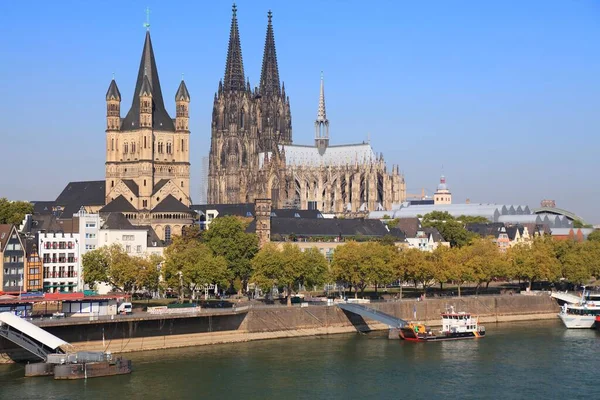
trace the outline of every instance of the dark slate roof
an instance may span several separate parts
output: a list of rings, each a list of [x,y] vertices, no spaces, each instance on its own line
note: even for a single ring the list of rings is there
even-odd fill
[[[136,212],[138,211],[123,195],[119,195],[119,196],[98,211],[101,213],[124,212]]]
[[[445,241],[444,239],[437,229],[438,228],[430,227],[426,227],[422,229],[427,235],[431,235],[435,243],[436,242],[441,242]]]
[[[120,101],[121,99],[121,95],[116,83],[114,79],[113,79],[110,84],[106,94],[106,100],[116,100]]]
[[[13,225],[9,224],[0,224],[0,251],[3,251],[5,246],[8,241],[10,237],[11,232],[13,228]]]
[[[37,252],[37,238],[34,236],[28,236],[24,238],[24,240],[26,251],[26,255],[28,256],[32,254],[33,252]]]
[[[407,237],[405,233],[406,232],[404,232],[398,228],[391,228],[389,231],[389,235],[393,236],[394,238],[399,239],[396,241],[405,241]]]
[[[312,219],[323,218],[321,212],[317,210],[308,210],[286,209],[273,209],[271,212],[271,217],[278,218],[307,218]]]
[[[190,208],[185,205],[171,195],[169,195],[165,198],[157,205],[152,209],[152,212],[182,212],[191,213]]]
[[[70,182],[56,199],[55,204],[56,206],[78,205],[77,210],[82,206],[90,206],[105,205],[105,180],[101,181],[92,181]]]
[[[421,224],[419,218],[414,218],[402,218],[398,220],[396,227],[405,233],[406,237],[411,238],[416,237],[417,231],[421,228]]]
[[[30,231],[27,233],[35,234],[41,231],[50,232],[54,232],[77,233],[80,225],[74,223],[74,219],[60,219],[53,215],[34,215],[32,221]]]
[[[118,212],[112,212],[102,216],[104,222],[101,227],[103,229],[131,230],[136,229],[147,229],[141,227],[132,225],[126,217],[122,213]]]
[[[147,246],[150,247],[166,247],[168,244],[164,241],[160,239],[154,230],[150,225],[142,225],[137,227],[137,228],[147,230]]]
[[[55,203],[54,201],[35,201],[30,203],[34,204],[33,205],[33,214],[36,215],[50,215],[52,214]]]
[[[282,236],[294,235],[303,236],[331,236],[340,237],[357,236],[380,237],[390,234],[385,225],[380,220],[350,219],[326,219],[322,218],[318,219],[286,218],[271,218],[271,237],[279,235]],[[255,224],[250,225],[255,229]]]
[[[123,131],[134,130],[139,129],[140,121],[140,102],[139,95],[142,90],[146,76],[152,93],[153,111],[152,119],[154,129],[160,131],[167,131],[174,132],[175,128],[172,120],[165,108],[157,69],[152,45],[149,31],[147,31],[142,55],[141,59],[131,108],[122,122],[121,129]]]
[[[131,190],[136,197],[139,196],[139,188],[137,184],[134,180],[129,179],[127,180],[122,180],[125,185]]]
[[[207,210],[216,210],[220,216],[226,216],[255,217],[255,203],[241,203],[239,204],[221,204],[193,205],[190,208],[202,214],[206,214]],[[312,219],[323,218],[322,213],[317,210],[280,209],[272,209],[271,214],[271,218],[295,218]]]
[[[161,188],[169,182],[169,179],[160,179],[155,185],[153,189],[153,194],[157,193]]]
[[[508,236],[511,241],[515,240],[516,236],[516,233],[519,232],[519,235],[522,236],[524,232],[524,226],[519,225],[516,225],[512,226],[506,227],[506,232]]]
[[[475,233],[482,237],[492,236],[497,238],[501,232],[504,228],[504,223],[475,223],[473,224],[467,224],[466,227],[467,230]]]
[[[182,80],[176,93],[175,98],[176,102],[181,100],[190,102],[190,96],[186,85],[183,79]]]
[[[254,212],[255,210],[254,203],[242,203],[238,204],[220,204],[198,205],[192,205],[190,208],[200,213],[205,215],[208,210],[217,210],[219,216],[233,216],[250,217],[254,217]]]

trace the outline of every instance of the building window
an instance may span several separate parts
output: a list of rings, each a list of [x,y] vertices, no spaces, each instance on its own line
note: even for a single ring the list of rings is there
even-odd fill
[[[172,154],[172,143],[168,142],[167,145],[167,152],[166,150],[167,154]]]
[[[114,181],[111,181],[111,188],[115,187],[114,186]]]
[[[131,247],[130,245],[126,245],[126,251],[127,253],[131,253]]]
[[[183,181],[181,181],[181,187],[185,186],[184,185]]]
[[[96,223],[86,223],[86,228],[94,228],[96,227]]]
[[[114,138],[112,138],[111,141],[111,151],[114,151],[114,144],[115,146]]]
[[[142,251],[142,247],[141,245],[137,245],[136,250],[137,253],[141,253]]]
[[[128,153],[128,144],[127,141],[124,145],[124,153]]]
[[[135,153],[136,152],[136,148],[135,143],[132,142],[131,145],[131,153]]]
[[[144,136],[143,141],[144,145],[144,149],[147,148],[147,138],[148,137]]]
[[[146,179],[144,179],[143,182],[143,186],[146,186]]]
[[[167,225],[166,227],[165,225],[165,241],[168,243],[170,243],[171,239],[171,227]]]
[[[184,139],[181,139],[181,147],[182,151],[185,151]]]

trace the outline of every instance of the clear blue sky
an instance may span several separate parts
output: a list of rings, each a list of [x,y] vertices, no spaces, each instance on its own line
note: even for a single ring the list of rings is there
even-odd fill
[[[317,108],[320,70],[325,72],[327,108],[333,144],[359,142],[370,136],[375,151],[383,152],[388,165],[400,164],[410,193],[419,193],[422,187],[433,192],[443,168],[456,202],[472,201],[537,206],[542,198],[556,199],[558,206],[570,210],[595,223],[600,223],[599,190],[595,174],[600,168],[600,51],[600,2],[595,0],[461,1],[272,1],[241,0],[237,4],[245,70],[253,86],[258,83],[268,12],[272,8],[280,73],[291,100],[294,143],[311,143]],[[231,15],[231,3],[227,1],[107,1],[5,2],[0,13],[0,108],[3,119],[0,129],[3,168],[0,174],[0,195],[13,199],[54,200],[68,181],[104,179],[105,93],[114,71],[123,98],[122,117],[129,107],[143,43],[146,5],[151,8],[151,32],[167,109],[174,116],[174,94],[183,71],[191,95],[192,197],[198,199],[201,158],[208,153],[213,95],[223,74]]]

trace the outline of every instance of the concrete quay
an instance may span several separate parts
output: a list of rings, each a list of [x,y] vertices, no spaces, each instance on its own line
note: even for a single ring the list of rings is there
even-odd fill
[[[294,306],[240,307],[234,311],[218,310],[193,314],[147,315],[137,314],[130,317],[91,321],[83,318],[70,318],[53,321],[39,322],[40,326],[73,345],[75,351],[105,350],[118,353],[175,348],[180,347],[292,337],[313,336],[389,329],[386,325],[365,319],[355,314],[347,313],[336,306],[311,305],[307,307]],[[416,320],[433,326],[440,325],[440,314],[452,305],[458,311],[466,311],[478,316],[481,323],[550,319],[556,318],[560,306],[549,296],[503,295],[499,296],[477,296],[427,299],[423,301],[409,300],[370,303],[370,307],[406,320],[415,320],[412,315],[416,309]],[[19,359],[23,352],[11,343],[3,340],[0,344],[0,363]]]

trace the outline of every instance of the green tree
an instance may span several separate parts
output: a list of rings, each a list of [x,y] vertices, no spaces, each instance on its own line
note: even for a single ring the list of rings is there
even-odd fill
[[[469,245],[461,248],[450,248],[450,251],[444,253],[446,267],[448,268],[448,278],[457,285],[458,292],[458,296],[461,296],[462,287],[465,283],[474,281],[473,270],[466,264],[471,255]]]
[[[153,254],[146,258],[138,257],[135,258],[135,264],[138,268],[137,271],[135,284],[137,288],[142,288],[152,293],[158,292],[160,284],[160,266],[163,261],[163,257]]]
[[[561,273],[561,266],[556,255],[552,242],[552,238],[544,237],[537,237],[530,243],[524,243],[518,244],[510,249],[509,256],[514,268],[516,275],[521,279],[528,281],[530,290],[535,280],[547,280],[551,281],[557,279]]]
[[[114,244],[110,246],[104,246],[100,248],[84,254],[82,258],[84,282],[92,287],[101,282],[106,283],[120,291],[130,293],[134,290],[139,270],[136,260],[128,255],[119,244]]]
[[[415,287],[418,283],[422,284],[424,291],[423,295],[426,295],[426,289],[435,283],[435,276],[436,274],[435,267],[431,259],[431,254],[417,249],[402,250],[399,262],[401,263],[402,267],[406,273],[407,278],[415,283]]]
[[[592,228],[592,225],[588,224],[581,220],[576,219],[574,220],[573,221],[573,228]]]
[[[307,287],[322,285],[330,279],[329,268],[329,264],[325,256],[315,246],[309,249],[306,249],[303,253],[304,271],[301,280],[302,284]]]
[[[0,198],[0,224],[10,224],[19,225],[22,221],[26,214],[31,214],[33,211],[33,204],[25,201],[10,201],[5,198]]]
[[[377,294],[379,286],[391,283],[395,278],[395,272],[393,262],[394,253],[397,252],[396,247],[386,246],[378,242],[367,242],[360,245],[362,249],[361,254],[361,265],[366,271],[368,283],[374,285],[375,290],[375,294]]]
[[[465,224],[458,221],[447,212],[434,211],[425,215],[422,220],[422,227],[433,227],[437,229],[445,240],[453,247],[461,247],[469,244],[471,240],[478,236],[474,233],[470,232],[465,229]]]
[[[337,247],[333,255],[332,266],[332,275],[335,280],[343,282],[349,285],[351,289],[354,288],[355,292],[355,299],[358,295],[358,288],[363,292],[368,282],[368,278],[361,264],[361,254],[362,248],[359,243],[352,241]]]
[[[468,216],[462,215],[455,219],[465,225],[469,224],[473,224],[477,223],[482,224],[486,224],[490,222],[486,217],[480,216]]]
[[[233,216],[226,216],[217,218],[211,222],[210,227],[203,235],[205,242],[215,255],[222,256],[226,259],[230,275],[230,285],[233,289],[234,282],[236,278],[240,279],[242,283],[241,291],[245,291],[249,279],[253,274],[251,260],[258,251],[258,240],[255,234],[245,232],[246,225],[239,219]]]
[[[588,235],[587,240],[591,241],[600,242],[600,229],[596,229]]]
[[[291,296],[295,288],[302,284],[309,286],[324,283],[327,277],[327,268],[326,259],[319,253],[318,249],[308,249],[306,254],[301,251],[298,246],[286,242],[281,250],[273,243],[267,243],[257,254],[252,261],[254,272],[251,280],[265,290],[269,290],[275,285],[286,288],[286,293],[287,305],[291,307]]]

